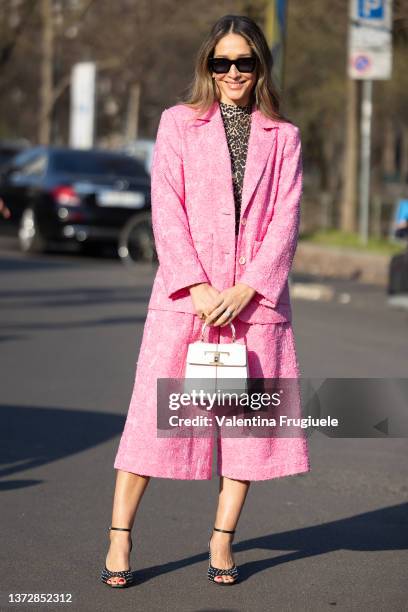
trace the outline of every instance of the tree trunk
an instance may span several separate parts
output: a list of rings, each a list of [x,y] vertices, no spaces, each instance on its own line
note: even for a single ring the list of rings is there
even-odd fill
[[[343,199],[341,206],[340,222],[340,226],[343,231],[350,232],[356,232],[357,188],[358,161],[359,139],[359,97],[360,82],[354,79],[347,78],[347,98],[346,121],[346,137],[344,159],[344,176]]]
[[[400,177],[401,182],[404,186],[405,190],[405,196],[408,197],[408,189],[407,185],[408,179],[408,127],[404,124],[402,124],[401,129],[401,154]]]
[[[53,17],[51,0],[41,0],[42,34],[42,53],[40,73],[40,103],[39,132],[38,136],[40,144],[46,145],[50,144],[51,127],[51,115],[53,88],[53,26],[52,21]]]
[[[390,177],[394,176],[396,171],[395,164],[395,136],[392,117],[386,115],[385,119],[383,139],[383,173],[386,177]]]
[[[125,132],[125,141],[128,142],[138,139],[138,128],[140,97],[140,83],[135,83],[130,86],[126,121]]]

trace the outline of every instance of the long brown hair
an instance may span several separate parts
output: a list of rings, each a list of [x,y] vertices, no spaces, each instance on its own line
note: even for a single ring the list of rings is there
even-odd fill
[[[187,105],[200,113],[206,112],[216,100],[220,100],[220,94],[218,86],[212,77],[208,65],[208,59],[213,56],[215,48],[219,40],[229,33],[234,33],[243,36],[247,41],[257,59],[257,81],[252,89],[250,104],[255,103],[258,109],[265,115],[275,120],[290,121],[280,111],[280,97],[272,78],[273,57],[263,33],[259,26],[250,18],[240,15],[225,15],[215,23],[199,48],[196,58],[194,76],[184,97],[179,99],[179,103]]]

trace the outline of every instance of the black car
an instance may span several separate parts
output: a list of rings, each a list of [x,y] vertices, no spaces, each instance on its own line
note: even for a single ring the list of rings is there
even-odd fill
[[[25,139],[8,139],[0,139],[0,168],[10,162],[10,160],[22,151],[26,149],[30,146],[30,142]]]
[[[129,218],[137,212],[150,210],[150,177],[141,162],[124,153],[93,149],[84,150],[59,147],[38,146],[25,151],[14,157],[10,164],[0,170],[0,195],[11,212],[11,219],[1,224],[13,224],[17,230],[21,249],[26,252],[43,252],[50,244],[65,242],[92,244],[103,242],[116,242],[121,229]]]

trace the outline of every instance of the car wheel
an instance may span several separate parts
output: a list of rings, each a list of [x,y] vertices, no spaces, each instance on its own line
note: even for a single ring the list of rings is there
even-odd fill
[[[44,237],[41,235],[35,213],[32,208],[26,208],[23,212],[20,222],[18,233],[19,244],[22,251],[28,253],[41,253],[45,251],[47,247]]]
[[[148,262],[152,263],[157,261],[157,252],[156,252],[150,214],[139,214],[129,219],[123,228],[120,234],[118,248],[118,252],[119,256],[124,263],[131,265],[138,262]]]

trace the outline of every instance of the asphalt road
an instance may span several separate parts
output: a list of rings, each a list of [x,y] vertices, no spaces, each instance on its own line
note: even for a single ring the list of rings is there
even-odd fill
[[[234,541],[234,555],[244,580],[233,587],[221,588],[207,581],[207,544],[218,492],[218,481],[186,481],[152,478],[138,513],[133,532],[132,568],[136,571],[134,588],[112,590],[98,580],[107,553],[114,479],[113,462],[128,406],[153,274],[149,265],[140,266],[132,277],[115,258],[88,258],[66,254],[26,257],[18,253],[13,242],[6,241],[0,246],[1,450],[1,609],[100,611],[126,610],[194,612],[237,611],[407,610],[408,441],[404,438],[334,439],[314,431],[310,438],[311,473],[252,484]],[[408,311],[387,308],[386,298],[380,288],[328,281],[334,293],[329,301],[293,299],[294,326],[303,377],[407,377]],[[48,593],[71,594],[71,603],[7,604],[12,593]],[[294,282],[310,281],[294,277]]]

